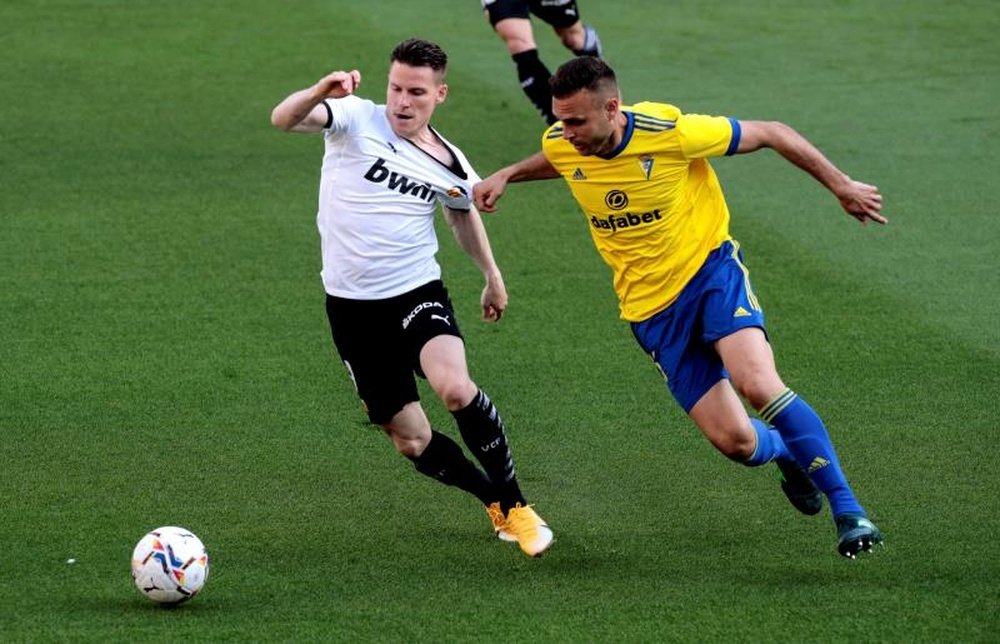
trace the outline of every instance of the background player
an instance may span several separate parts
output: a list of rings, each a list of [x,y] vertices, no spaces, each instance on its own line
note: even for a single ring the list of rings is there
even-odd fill
[[[432,224],[439,202],[459,244],[481,270],[487,282],[481,297],[484,319],[499,320],[507,304],[507,293],[480,218],[467,195],[478,177],[462,153],[429,125],[434,109],[446,99],[446,54],[434,42],[407,39],[392,50],[385,106],[353,96],[362,78],[358,70],[331,72],[311,87],[292,93],[272,110],[272,124],[288,132],[324,132],[325,150],[321,173],[317,221],[322,241],[322,278],[327,295],[326,306],[335,345],[367,409],[369,419],[388,434],[399,453],[410,459],[421,473],[474,494],[485,505],[499,537],[518,541],[523,552],[538,557],[553,543],[552,532],[527,503],[519,487],[503,422],[489,398],[469,377],[463,339],[435,257],[439,245]],[[449,436],[432,429],[420,403],[414,373],[423,376],[453,415],[463,440],[485,470],[485,475]]]
[[[557,121],[552,112],[549,84],[550,72],[540,58],[534,38],[530,14],[534,15],[551,26],[565,47],[578,55],[602,56],[601,42],[595,29],[580,22],[576,0],[482,0],[486,16],[496,33],[504,42],[514,62],[522,89],[549,125]]]
[[[637,341],[661,369],[673,396],[717,449],[732,459],[754,467],[775,460],[787,477],[783,486],[793,504],[807,515],[820,511],[821,499],[810,481],[828,498],[838,531],[838,552],[852,558],[882,541],[881,534],[858,502],[841,469],[823,422],[810,406],[780,380],[765,331],[763,312],[750,284],[738,243],[729,236],[729,211],[708,157],[748,153],[768,146],[816,178],[836,196],[846,212],[861,222],[887,223],[881,212],[882,197],[876,187],[850,179],[793,129],[784,124],[685,114],[672,105],[648,102],[623,107],[614,71],[598,58],[581,57],[564,64],[552,79],[553,109],[560,121],[543,134],[542,152],[496,172],[473,189],[479,208],[491,212],[509,182],[563,177],[588,218],[595,245],[612,270],[622,318],[630,322]],[[756,409],[763,420],[750,419],[736,391]],[[803,477],[793,461],[809,474]]]

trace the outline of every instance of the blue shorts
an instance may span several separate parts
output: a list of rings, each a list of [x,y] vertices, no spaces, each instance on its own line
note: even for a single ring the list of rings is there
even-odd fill
[[[748,269],[744,266],[739,244],[735,240],[727,241],[710,253],[704,264],[684,288],[676,300],[664,310],[643,321],[630,324],[637,341],[664,374],[670,392],[687,413],[709,389],[728,375],[714,347],[714,342],[743,328],[754,327],[765,329],[763,312],[750,285]]]

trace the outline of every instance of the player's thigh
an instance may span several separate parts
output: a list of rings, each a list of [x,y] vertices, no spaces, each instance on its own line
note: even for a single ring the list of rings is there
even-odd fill
[[[427,342],[422,349],[420,355],[421,368],[431,387],[450,410],[459,409],[468,405],[476,394],[477,388],[469,376],[463,339],[452,335],[438,335]]]
[[[695,278],[669,307],[644,321],[632,324],[633,333],[640,346],[651,358],[660,370],[672,395],[685,411],[689,412],[705,393],[727,376],[721,361],[713,346],[702,341],[699,312],[702,294],[699,281]]]
[[[357,301],[327,296],[327,313],[335,346],[372,423],[382,425],[390,421],[407,403],[418,401],[419,397],[409,355],[396,318],[383,301]]]
[[[422,286],[408,294],[399,313],[407,349],[412,358],[414,371],[419,375],[426,378],[435,392],[451,410],[457,405],[463,406],[476,394],[470,381],[466,364],[464,342],[448,292],[441,281],[437,280]]]
[[[713,268],[702,310],[703,326],[703,340],[714,344],[737,391],[753,405],[759,407],[784,388],[774,365],[774,356],[767,338],[763,309],[750,283],[750,270],[744,262],[743,253],[737,241],[727,241],[713,259]]]
[[[773,356],[765,328],[764,313],[750,282],[750,272],[743,260],[743,254],[737,241],[727,241],[711,256],[711,271],[706,282],[701,312],[702,322],[702,341],[713,344],[738,392],[758,408],[783,388],[775,368]],[[762,397],[768,398],[760,403]]]
[[[510,54],[514,55],[537,48],[532,29],[531,23],[528,19],[516,18],[506,18],[493,25],[495,31],[504,42]]]
[[[759,409],[770,401],[785,388],[776,368],[772,349],[763,330],[758,327],[747,327],[721,338],[716,343],[716,348],[736,388],[755,408]]]
[[[461,340],[462,335],[449,293],[441,280],[433,280],[397,298],[395,313],[409,357],[412,361],[412,367],[420,376],[425,377],[421,362],[421,354],[426,344],[432,339],[442,335],[454,336]]]

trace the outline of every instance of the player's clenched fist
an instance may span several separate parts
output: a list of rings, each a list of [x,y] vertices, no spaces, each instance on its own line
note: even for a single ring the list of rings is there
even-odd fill
[[[329,74],[318,81],[314,87],[315,94],[324,98],[341,98],[354,93],[361,82],[361,73],[357,70],[352,70],[348,72],[342,71],[336,71]]]

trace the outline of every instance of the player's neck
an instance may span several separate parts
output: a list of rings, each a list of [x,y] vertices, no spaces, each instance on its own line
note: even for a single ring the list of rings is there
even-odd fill
[[[410,137],[406,137],[409,141],[429,155],[445,165],[450,166],[454,160],[451,152],[436,133],[427,125],[424,129]]]
[[[433,154],[433,150],[445,148],[439,137],[428,124],[425,127],[409,136],[403,137],[408,139],[413,144],[427,152]]]

